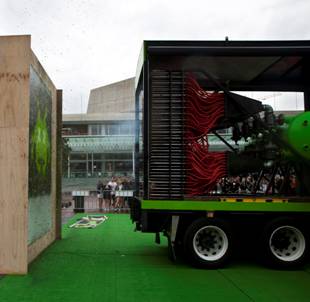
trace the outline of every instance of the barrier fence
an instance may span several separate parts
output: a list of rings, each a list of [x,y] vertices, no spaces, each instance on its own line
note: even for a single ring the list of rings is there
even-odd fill
[[[96,191],[74,191],[70,194],[63,194],[62,201],[62,222],[65,222],[76,213],[129,213],[129,205],[130,201],[133,196],[133,190],[123,190],[121,191],[115,191],[115,195],[109,191],[104,191],[101,199],[101,195],[99,198]]]

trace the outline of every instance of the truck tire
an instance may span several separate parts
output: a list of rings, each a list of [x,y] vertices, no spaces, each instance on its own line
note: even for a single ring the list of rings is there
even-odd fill
[[[304,229],[296,220],[288,218],[280,218],[272,221],[266,226],[263,235],[261,245],[262,246],[264,259],[267,265],[281,269],[295,269],[304,265],[306,260],[308,246],[306,233],[305,233]]]
[[[195,267],[213,269],[221,267],[225,265],[231,256],[232,243],[231,236],[228,225],[224,221],[214,218],[210,219],[202,218],[193,222],[187,229],[184,236],[184,254],[188,261]]]

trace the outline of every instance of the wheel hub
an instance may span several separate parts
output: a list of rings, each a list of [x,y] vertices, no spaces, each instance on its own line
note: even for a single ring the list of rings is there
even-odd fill
[[[223,230],[216,226],[206,226],[197,231],[193,239],[193,246],[195,251],[198,256],[204,260],[209,261],[214,261],[218,260],[225,255],[228,248],[228,238]]]
[[[287,249],[289,247],[290,243],[290,237],[285,234],[275,234],[274,239],[273,237],[272,243],[275,248],[280,250]]]
[[[286,262],[298,260],[304,253],[305,249],[305,239],[301,231],[296,228],[292,226],[281,226],[274,230],[270,236],[269,245],[271,251],[274,256],[279,259]]]
[[[216,243],[217,243],[216,236],[210,234],[206,234],[206,236],[199,236],[198,238],[199,242],[199,246],[203,249],[212,248],[214,248]]]

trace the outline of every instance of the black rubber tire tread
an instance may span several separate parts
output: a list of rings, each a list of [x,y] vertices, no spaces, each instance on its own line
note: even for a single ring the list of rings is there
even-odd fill
[[[260,242],[260,246],[261,254],[263,257],[263,262],[268,266],[279,269],[288,270],[300,269],[304,266],[307,260],[308,248],[308,237],[304,227],[300,222],[295,219],[288,217],[280,217],[273,220],[266,224],[264,228],[262,236]],[[276,257],[271,251],[269,245],[269,240],[272,233],[275,229],[281,226],[286,226],[284,225],[294,227],[298,229],[303,235],[305,239],[305,250],[301,257],[293,261],[284,261]]]
[[[220,219],[214,218],[201,218],[194,221],[187,229],[184,236],[184,240],[183,244],[184,252],[185,257],[188,262],[195,267],[199,268],[210,269],[215,269],[220,268],[226,265],[229,260],[230,260],[232,252],[232,236],[229,225],[228,223]],[[208,225],[212,225],[218,227],[224,231],[227,237],[228,241],[228,248],[226,252],[223,257],[217,260],[213,261],[208,261],[199,257],[195,251],[193,245],[193,239],[197,231],[203,227]]]

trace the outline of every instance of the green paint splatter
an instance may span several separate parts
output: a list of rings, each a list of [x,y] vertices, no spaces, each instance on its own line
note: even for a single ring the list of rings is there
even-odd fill
[[[31,136],[32,143],[31,146],[31,160],[35,162],[36,168],[38,173],[43,176],[46,176],[48,167],[50,163],[50,140],[48,132],[47,119],[47,112],[46,107],[44,111],[43,116],[41,116],[40,100],[38,98],[36,103],[38,115],[35,126]]]

